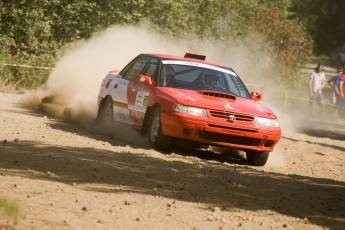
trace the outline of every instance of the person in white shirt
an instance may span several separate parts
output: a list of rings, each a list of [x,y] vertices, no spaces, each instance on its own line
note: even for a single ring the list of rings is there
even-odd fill
[[[324,100],[322,92],[322,90],[325,85],[326,80],[325,75],[324,71],[323,73],[323,68],[322,64],[319,63],[316,67],[314,71],[311,72],[310,77],[309,86],[311,103],[310,104],[311,107],[313,105],[315,101],[319,101],[322,104],[324,104]]]

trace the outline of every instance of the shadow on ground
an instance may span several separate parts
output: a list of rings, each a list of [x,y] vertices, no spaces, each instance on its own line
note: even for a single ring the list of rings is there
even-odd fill
[[[268,173],[261,170],[241,165],[224,164],[214,160],[210,161],[194,158],[186,162],[177,157],[173,161],[156,158],[135,148],[133,153],[108,151],[92,148],[74,148],[47,145],[37,142],[22,142],[12,142],[0,145],[0,172],[4,175],[22,176],[28,178],[61,182],[70,185],[74,183],[81,189],[107,193],[139,193],[169,198],[184,201],[202,203],[211,206],[217,206],[223,210],[242,209],[253,211],[260,210],[269,210],[297,218],[307,218],[310,222],[324,227],[341,229],[345,223],[345,201],[344,197],[345,189],[344,183],[331,180],[293,175],[286,175],[274,173]]]

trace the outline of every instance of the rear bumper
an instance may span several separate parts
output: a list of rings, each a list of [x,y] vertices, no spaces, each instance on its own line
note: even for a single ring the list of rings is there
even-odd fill
[[[256,126],[253,123],[237,122],[232,123],[228,122],[221,122],[208,118],[203,118],[187,116],[182,114],[163,114],[162,112],[161,117],[163,134],[169,136],[182,139],[194,141],[210,145],[218,146],[229,147],[245,150],[248,149],[262,151],[273,151],[274,147],[281,137],[281,129],[278,127],[268,127]]]

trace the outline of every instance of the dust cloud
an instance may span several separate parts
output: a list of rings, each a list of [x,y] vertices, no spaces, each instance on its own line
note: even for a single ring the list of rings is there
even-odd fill
[[[44,98],[45,105],[50,104],[47,109],[51,114],[57,117],[61,117],[67,107],[72,113],[72,117],[78,114],[80,110],[86,109],[87,115],[91,117],[95,117],[97,110],[96,100],[101,81],[110,70],[120,70],[131,60],[140,53],[164,53],[182,56],[187,52],[206,54],[208,60],[222,63],[232,66],[245,82],[260,86],[264,80],[264,76],[268,76],[268,72],[273,68],[272,61],[269,54],[260,50],[257,45],[250,47],[246,41],[207,41],[196,38],[190,39],[172,39],[157,33],[146,24],[142,24],[138,26],[112,26],[107,29],[96,34],[89,40],[81,41],[72,48],[66,48],[49,77],[46,89],[35,92],[34,96],[30,95],[31,101],[27,99],[27,103],[34,107],[41,101],[37,98]],[[251,34],[249,40],[257,39],[260,36]]]
[[[95,128],[94,119],[97,113],[97,97],[101,82],[105,75],[111,70],[120,70],[131,60],[140,53],[163,53],[181,56],[188,52],[198,53],[207,55],[207,60],[231,66],[241,77],[244,82],[254,91],[261,91],[265,88],[279,90],[279,86],[266,85],[271,74],[275,74],[272,56],[262,48],[265,41],[260,35],[253,32],[244,40],[238,41],[206,41],[199,38],[174,40],[157,33],[145,23],[138,26],[112,26],[107,29],[96,34],[89,40],[81,41],[73,47],[65,50],[49,77],[46,88],[28,96],[24,103],[28,107],[43,110],[53,116],[80,124],[90,130],[100,130]],[[264,103],[269,106],[275,97],[274,92],[264,95]],[[128,136],[133,137],[133,133],[128,131]]]
[[[180,47],[176,43],[169,41],[161,35],[155,32],[148,26],[144,24],[139,26],[113,26],[103,31],[96,34],[89,40],[81,41],[72,48],[66,48],[49,77],[46,88],[28,95],[23,102],[24,106],[28,108],[42,110],[54,117],[61,119],[68,120],[80,124],[89,129],[93,129],[93,120],[96,116],[97,112],[97,96],[102,80],[110,70],[120,70],[131,60],[140,53],[161,53],[182,54],[185,49]]]

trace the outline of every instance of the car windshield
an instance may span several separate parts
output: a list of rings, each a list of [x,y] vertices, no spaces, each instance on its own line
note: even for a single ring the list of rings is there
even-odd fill
[[[230,94],[234,95],[239,97],[250,98],[248,91],[245,86],[241,80],[232,70],[201,63],[183,61],[175,60],[163,60],[163,69],[159,85],[168,87],[177,88],[187,89],[196,91],[201,90],[212,91]]]

